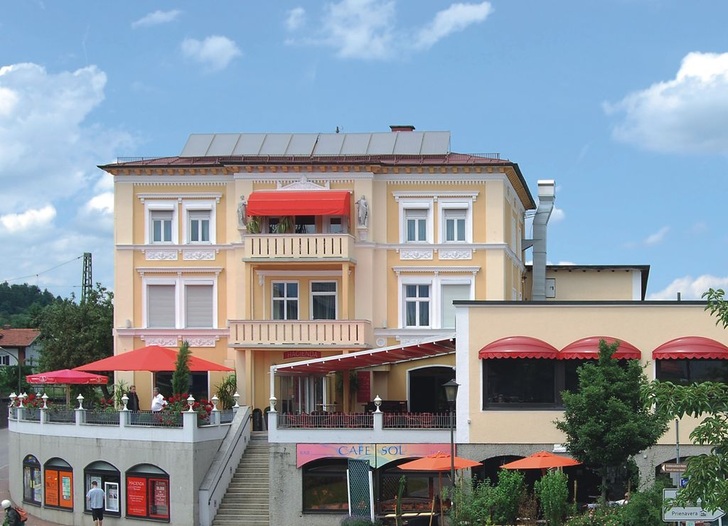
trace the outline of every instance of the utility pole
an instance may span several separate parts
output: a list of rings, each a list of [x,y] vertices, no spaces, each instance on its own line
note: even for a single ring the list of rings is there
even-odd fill
[[[92,253],[83,253],[83,269],[82,282],[81,299],[81,303],[85,302],[92,288]]]

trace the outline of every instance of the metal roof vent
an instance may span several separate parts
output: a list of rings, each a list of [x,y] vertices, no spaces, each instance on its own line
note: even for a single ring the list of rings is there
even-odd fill
[[[415,130],[415,126],[411,125],[390,125],[390,128],[392,132],[410,132]]]

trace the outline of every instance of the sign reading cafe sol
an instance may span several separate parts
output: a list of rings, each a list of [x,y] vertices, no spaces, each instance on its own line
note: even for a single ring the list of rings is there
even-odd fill
[[[407,444],[401,443],[379,444],[355,443],[329,444],[299,444],[297,446],[297,467],[299,468],[311,461],[323,458],[347,458],[361,460],[368,460],[371,466],[376,468],[401,458],[420,457],[435,453],[439,451],[449,451],[450,444]]]

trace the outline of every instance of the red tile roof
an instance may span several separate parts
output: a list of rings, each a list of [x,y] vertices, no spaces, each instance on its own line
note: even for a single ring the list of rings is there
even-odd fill
[[[0,330],[0,346],[5,347],[27,347],[33,344],[33,343],[39,335],[40,331],[36,329],[26,329],[4,328]]]

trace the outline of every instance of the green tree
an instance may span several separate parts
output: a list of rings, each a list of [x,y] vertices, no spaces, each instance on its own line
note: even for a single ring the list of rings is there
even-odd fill
[[[191,353],[188,342],[184,340],[180,347],[175,366],[175,370],[172,376],[172,394],[177,397],[188,393],[190,382],[190,376],[189,361]]]
[[[90,291],[85,302],[77,303],[73,297],[56,302],[44,308],[38,319],[38,326],[40,330],[39,340],[41,344],[40,359],[40,370],[45,371],[72,368],[113,355],[113,293],[98,285]]]
[[[45,307],[57,301],[61,301],[60,297],[56,298],[47,290],[41,291],[37,286],[25,284],[10,285],[4,281],[0,286],[0,326],[7,325],[14,328],[37,328],[36,321],[39,317],[40,311]]]
[[[711,446],[711,453],[690,457],[685,475],[688,480],[686,487],[678,493],[677,504],[694,503],[701,499],[703,507],[709,509],[724,508],[728,500],[728,385],[716,382],[702,382],[684,386],[655,380],[644,391],[647,400],[670,418],[681,418],[685,415],[702,419],[689,435],[694,444]],[[717,318],[716,324],[728,329],[728,303],[725,298],[725,292],[721,289],[711,289],[702,296],[708,300],[705,310]]]
[[[578,369],[579,387],[576,392],[562,392],[565,409],[564,419],[556,422],[556,427],[567,435],[566,444],[568,451],[576,458],[598,473],[602,480],[601,488],[602,500],[606,502],[609,491],[619,478],[627,473],[629,460],[634,455],[655,444],[666,431],[668,419],[662,414],[651,410],[642,397],[642,390],[648,383],[641,365],[635,359],[622,363],[612,358],[620,342],[611,345],[601,340],[599,346],[599,358],[597,362],[584,364]]]

